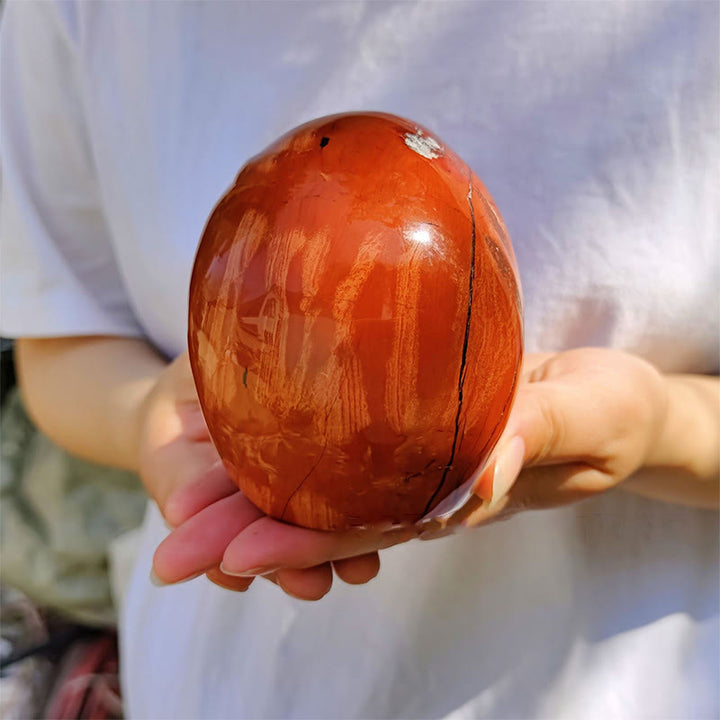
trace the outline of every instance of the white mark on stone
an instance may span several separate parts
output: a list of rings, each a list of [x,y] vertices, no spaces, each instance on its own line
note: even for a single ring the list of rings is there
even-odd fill
[[[434,138],[424,135],[421,129],[417,129],[416,133],[406,133],[404,137],[406,145],[411,149],[421,155],[429,159],[433,159],[444,155],[444,149],[441,144],[437,142]]]
[[[430,232],[427,228],[417,228],[410,232],[406,231],[405,233],[405,237],[413,242],[417,243],[421,245],[429,245],[432,240]]]

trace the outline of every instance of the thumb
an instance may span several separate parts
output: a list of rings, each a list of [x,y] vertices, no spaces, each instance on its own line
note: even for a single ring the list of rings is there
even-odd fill
[[[588,452],[588,438],[595,432],[587,418],[593,418],[592,406],[597,400],[583,395],[576,386],[560,381],[529,383],[520,389],[507,426],[489,462],[474,485],[474,493],[484,501],[481,506],[472,508],[461,521],[467,528],[504,518],[519,510],[552,507],[574,501],[608,488],[608,477],[584,460]]]
[[[503,437],[507,443],[513,438],[520,437],[524,443],[524,465],[529,467],[544,465],[566,463],[590,458],[593,450],[602,446],[602,423],[593,420],[604,416],[611,394],[607,389],[595,389],[589,382],[581,383],[569,376],[562,378],[529,383],[520,387]]]

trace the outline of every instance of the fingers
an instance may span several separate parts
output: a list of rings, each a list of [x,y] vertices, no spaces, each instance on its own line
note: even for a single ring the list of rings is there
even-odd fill
[[[206,507],[228,496],[238,492],[238,488],[229,478],[221,462],[218,461],[205,471],[196,479],[174,491],[167,500],[163,509],[163,514],[167,522],[173,527],[177,527]]]
[[[320,600],[330,591],[333,579],[332,567],[329,562],[311,568],[303,569],[282,568],[275,573],[275,579],[280,588],[289,595],[298,599],[312,601]]]
[[[184,486],[203,475],[218,462],[217,452],[211,442],[189,442],[180,436],[162,440],[155,450],[144,458],[140,474],[146,488],[164,513],[166,502],[176,489]]]
[[[333,568],[339,578],[350,584],[363,584],[368,582],[376,576],[379,570],[380,564],[378,553],[373,552],[362,556],[341,560],[331,563],[327,562],[311,568],[301,569],[284,568],[263,577],[278,585],[287,594],[295,598],[308,601],[317,601],[326,595],[331,589],[333,578]]]
[[[490,503],[485,503],[473,510],[461,523],[466,527],[473,527],[500,519],[504,519],[520,511],[547,509],[583,500],[612,488],[616,483],[610,476],[584,463],[569,463],[564,465],[527,468],[521,473],[507,493],[502,494]]]
[[[281,569],[261,577],[277,585],[287,594],[297,599],[312,601],[320,600],[330,591],[333,579],[333,570],[344,582],[357,585],[367,583],[377,575],[380,565],[378,553],[370,553],[363,556],[339,561],[305,569]],[[206,573],[209,580],[226,589],[238,592],[244,592],[249,588],[254,579],[253,577],[238,577],[225,574],[218,568],[213,568]]]
[[[526,447],[523,438],[519,436],[508,437],[504,436],[499,443],[490,460],[474,482],[473,491],[478,498],[494,504],[508,492],[515,482],[523,467],[526,455]],[[462,510],[474,511],[476,503],[470,502]],[[459,519],[462,520],[462,512],[459,512]]]
[[[600,470],[613,473],[618,481],[632,473],[642,461],[664,418],[666,395],[662,377],[655,368],[642,359],[622,352],[598,348],[580,348],[555,355],[543,362],[534,365],[525,374],[505,434],[520,434],[525,440],[527,449],[526,464],[531,465],[572,462],[585,462]]]
[[[500,483],[488,494],[490,475],[485,473],[474,489],[479,496],[493,500],[472,511],[466,522],[473,525],[525,509],[549,508],[584,499],[610,489],[629,476],[641,465],[654,439],[664,411],[664,397],[661,375],[643,360],[621,352],[597,348],[582,348],[550,356],[531,356],[526,363],[521,384],[506,428],[496,450],[496,456],[502,470],[503,455],[516,438],[524,444],[522,463],[524,469],[514,484]],[[505,480],[511,480],[509,471]]]
[[[357,557],[345,559],[337,560],[332,563],[333,568],[337,576],[346,583],[354,585],[364,584],[370,581],[378,574],[380,567],[380,559],[377,552],[372,552]]]
[[[515,436],[521,436],[525,444],[525,465],[540,465],[548,463],[565,463],[593,457],[603,446],[606,417],[611,411],[606,407],[610,401],[607,388],[594,388],[588,383],[578,384],[569,377],[523,385],[519,391],[504,436],[508,438]]]
[[[371,553],[366,555],[336,562],[332,564],[328,563],[313,568],[301,569],[281,569],[261,577],[277,585],[287,594],[297,599],[308,601],[316,601],[321,599],[331,590],[333,578],[333,570],[345,583],[357,585],[367,583],[377,575],[380,565],[377,553]],[[217,566],[208,570],[205,574],[209,581],[225,589],[236,592],[246,592],[256,578],[232,576],[222,572]]]
[[[547,509],[583,500],[610,489],[616,484],[610,476],[584,463],[571,463],[554,467],[535,467],[525,470],[518,478],[508,495],[506,509],[512,512],[523,510]]]
[[[416,536],[417,530],[412,527],[396,529],[384,533],[376,530],[360,530],[343,532],[326,532],[297,527],[282,523],[264,516],[240,533],[227,547],[222,562],[224,571],[234,574],[261,574],[279,567],[290,568],[305,568],[376,551],[410,539]]]
[[[329,533],[290,526],[266,517],[239,492],[234,492],[194,514],[161,543],[155,553],[154,572],[160,584],[171,584],[205,573],[212,582],[230,590],[243,591],[248,588],[254,575],[266,575],[291,596],[305,600],[318,600],[331,589],[334,565],[337,576],[349,584],[363,584],[376,576],[380,566],[376,548],[387,547],[414,536],[416,532],[412,527],[382,533],[378,531],[368,532]],[[233,563],[234,551],[238,552],[242,567]]]
[[[176,410],[180,423],[180,427],[182,435],[191,441],[210,441],[210,435],[197,399],[190,401],[178,402],[176,405]]]
[[[182,580],[220,565],[225,550],[234,538],[263,514],[249,502],[245,496],[238,492],[220,500],[196,514],[171,533],[159,546],[155,553],[153,565],[154,572],[161,582],[174,583]]]
[[[206,577],[215,584],[225,589],[237,592],[245,592],[250,586],[255,578],[242,578],[229,576],[221,572],[219,568],[212,568],[205,573]]]
[[[549,360],[556,355],[553,353],[531,353],[525,355],[522,363],[521,376],[524,380],[531,379],[534,373],[535,373]]]

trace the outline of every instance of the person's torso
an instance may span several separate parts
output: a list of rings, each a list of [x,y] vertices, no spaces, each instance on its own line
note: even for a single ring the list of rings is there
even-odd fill
[[[342,3],[104,4],[83,6],[76,29],[86,71],[84,99],[104,205],[126,283],[143,327],[168,354],[178,353],[185,345],[188,282],[194,253],[208,215],[244,163],[282,133],[311,118],[343,111],[371,109],[399,114],[425,125],[458,152],[485,182],[504,216],[518,259],[525,300],[526,339],[529,350],[554,350],[583,345],[609,345],[637,352],[668,370],[718,371],[717,292],[720,282],[717,157],[718,61],[713,9],[701,4],[637,4],[401,3]]]
[[[604,345],[635,351],[669,371],[717,372],[718,213],[717,208],[717,8],[708,4],[400,3],[128,3],[80,5],[76,32],[86,71],[84,97],[95,162],[119,264],[140,321],[153,341],[170,356],[185,349],[188,283],[194,252],[208,214],[244,162],[289,128],[316,116],[371,108],[408,117],[431,129],[465,159],[490,189],[504,217],[516,251],[524,290],[527,350],[556,350],[584,345]],[[245,595],[232,595],[201,580],[168,590],[148,584],[149,557],[165,530],[157,511],[149,513],[140,557],[123,614],[129,711],[135,717],[661,717],[677,712],[711,718],[717,665],[717,589],[716,516],[615,494],[573,508],[527,515],[476,532],[429,543],[412,543],[384,554],[380,576],[364,588],[337,586],[317,605],[294,601],[259,579]]]

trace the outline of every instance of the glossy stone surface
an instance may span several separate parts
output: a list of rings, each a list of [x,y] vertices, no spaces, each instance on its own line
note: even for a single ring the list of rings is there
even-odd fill
[[[415,123],[388,115],[365,113],[324,117],[297,128],[251,160],[211,214],[198,250],[190,290],[189,347],[194,376],[210,434],[230,475],[252,502],[274,517],[311,528],[332,529],[383,522],[415,522],[463,482],[489,455],[505,424],[514,393],[522,351],[521,303],[515,261],[505,227],[486,189],[466,164],[438,139]]]

